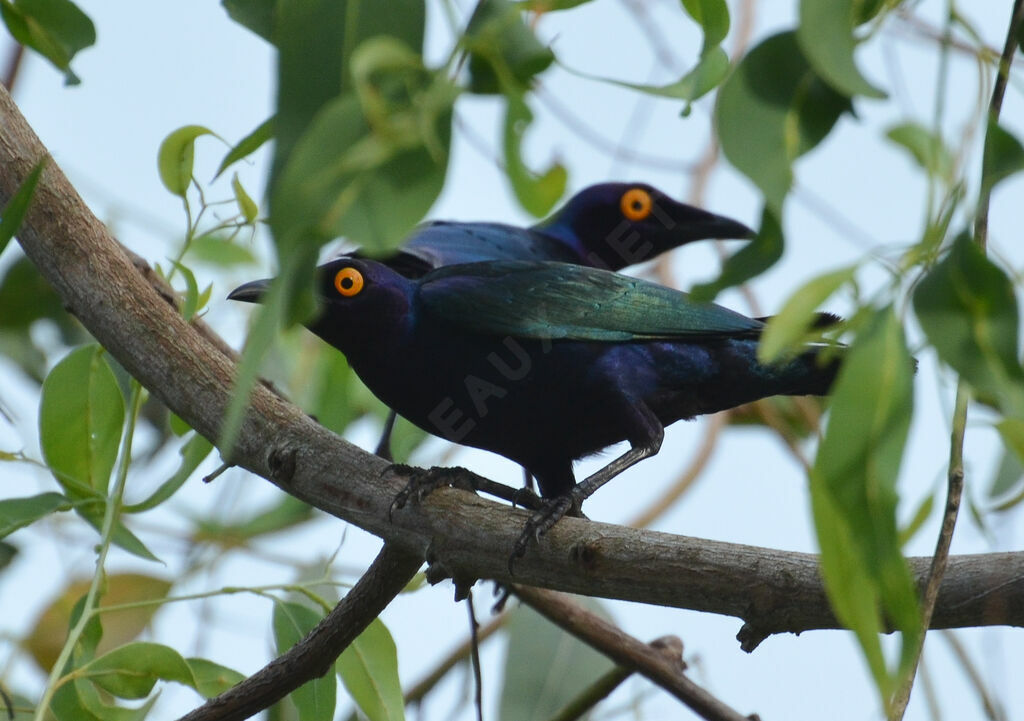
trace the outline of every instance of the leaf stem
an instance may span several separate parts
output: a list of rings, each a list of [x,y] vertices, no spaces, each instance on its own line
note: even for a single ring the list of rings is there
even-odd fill
[[[921,602],[922,631],[912,665],[893,698],[888,717],[893,721],[902,721],[912,690],[917,669],[945,570],[962,496],[964,479],[963,451],[970,391],[961,378],[957,385],[955,406],[953,415],[946,505],[935,550]],[[988,129],[997,123],[1006,89],[1012,57],[1016,49],[1018,32],[1024,19],[1024,0],[1015,0],[1009,23],[988,113],[988,124],[984,144],[981,186],[973,238],[982,250],[986,250],[988,217],[992,186],[984,181],[988,175],[991,153],[986,151],[991,137]]]
[[[142,387],[139,381],[132,379],[130,389],[129,413],[123,439],[118,473],[105,509],[95,571],[78,621],[70,631],[67,639],[49,674],[46,688],[33,717],[33,721],[44,721],[54,694],[68,677],[64,675],[64,669],[67,665],[88,624],[94,616],[105,574],[104,566],[111,543],[114,529],[120,514],[130,458],[135,427],[141,405]]]

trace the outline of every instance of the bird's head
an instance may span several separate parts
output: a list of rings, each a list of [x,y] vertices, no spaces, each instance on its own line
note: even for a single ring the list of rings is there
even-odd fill
[[[605,183],[591,186],[574,195],[560,210],[534,228],[540,232],[556,236],[573,245],[588,264],[615,270],[650,259],[667,250],[695,240],[706,239],[753,238],[754,232],[744,224],[677,201],[649,185],[642,183]]]
[[[397,332],[407,321],[414,283],[382,264],[371,260],[341,256],[317,267],[314,278],[314,288],[319,307],[318,313],[305,325],[313,332],[347,354],[358,344],[367,342],[371,337],[378,337]],[[243,284],[229,294],[227,299],[256,303],[261,302],[273,279],[262,279]]]

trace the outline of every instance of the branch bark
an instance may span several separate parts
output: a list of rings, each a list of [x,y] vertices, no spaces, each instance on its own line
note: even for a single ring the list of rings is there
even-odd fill
[[[367,571],[339,603],[305,638],[272,662],[227,691],[182,717],[179,721],[242,721],[267,708],[307,682],[331,672],[335,661],[345,649],[410,581],[422,563],[419,557],[385,545]]]
[[[423,503],[402,509],[389,521],[389,508],[403,481],[380,475],[388,464],[344,441],[263,386],[257,386],[230,461],[268,479],[287,493],[385,539],[386,543],[431,562],[435,577],[448,573],[459,585],[483,578],[534,585],[568,592],[678,607],[735,616],[746,621],[739,638],[748,651],[770,634],[838,627],[823,591],[816,556],[633,529],[572,518],[563,519],[517,563],[514,579],[507,571],[507,558],[528,514],[456,489],[441,489]],[[19,236],[23,248],[70,309],[119,362],[170,408],[206,437],[216,439],[235,376],[234,355],[202,321],[185,322],[175,308],[173,294],[144,263],[127,252],[86,206],[54,162],[47,166]],[[1024,552],[952,557],[939,594],[932,628],[990,625],[1024,626]],[[0,90],[0,203],[6,203],[30,170],[47,153],[6,92]],[[930,558],[914,558],[910,563],[919,580],[927,574]]]
[[[682,659],[682,643],[676,638],[672,644],[646,644],[620,630],[612,624],[574,602],[563,594],[527,586],[510,585],[510,591],[549,620],[606,655],[620,666],[636,671],[676,697],[697,714],[708,721],[748,721],[749,717],[745,717],[690,680],[684,673],[685,666]]]

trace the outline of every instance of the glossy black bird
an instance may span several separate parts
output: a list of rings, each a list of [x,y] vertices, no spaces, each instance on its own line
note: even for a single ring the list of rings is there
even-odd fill
[[[615,270],[649,260],[666,251],[699,239],[750,239],[755,233],[744,224],[677,201],[649,185],[641,183],[605,183],[590,186],[577,193],[549,218],[529,228],[497,223],[436,221],[422,225],[396,254],[379,260],[407,277],[415,278],[441,266],[495,260],[522,260],[557,261]]]
[[[438,267],[491,260],[520,260],[557,261],[614,270],[649,260],[666,251],[696,240],[707,239],[753,238],[754,232],[744,224],[677,201],[651,186],[643,183],[606,183],[589,186],[577,193],[550,217],[530,228],[485,222],[431,222],[420,227],[396,254],[379,260],[408,278],[417,278]],[[376,452],[389,460],[389,435],[395,419],[393,410],[385,424],[385,430]]]
[[[793,359],[773,365],[760,364],[755,354],[763,323],[714,304],[692,302],[685,293],[612,272],[562,263],[530,261],[495,261],[443,267],[414,280],[374,261],[343,256],[319,267],[314,284],[323,302],[322,312],[307,327],[344,354],[363,382],[384,402],[424,430],[457,442],[496,452],[522,465],[537,481],[547,506],[532,518],[513,555],[521,555],[531,535],[538,535],[619,472],[660,450],[664,427],[680,419],[722,410],[771,395],[826,394],[837,371],[838,357],[819,358],[821,347],[811,346]],[[632,448],[576,486],[572,462],[624,439]],[[260,279],[237,288],[228,298],[257,303],[270,281]]]

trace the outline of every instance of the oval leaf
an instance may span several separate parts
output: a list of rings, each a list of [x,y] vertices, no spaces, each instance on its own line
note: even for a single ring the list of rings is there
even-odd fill
[[[829,422],[811,473],[812,506],[821,552],[822,573],[830,602],[842,623],[855,632],[885,703],[913,660],[921,631],[916,584],[902,555],[896,514],[898,498],[896,484],[913,406],[913,361],[908,351],[902,329],[891,306],[878,312],[849,348],[835,384]],[[884,656],[879,636],[885,625],[884,618],[903,634],[898,667],[891,672]]]
[[[769,206],[781,217],[782,203],[792,183],[791,165],[795,159],[818,144],[829,132],[842,113],[851,108],[849,99],[838,93],[818,78],[800,50],[794,32],[784,32],[768,38],[748,53],[720,89],[715,114],[715,120],[723,151],[732,164],[751,179],[762,191]]]
[[[767,363],[777,359],[802,341],[814,321],[817,308],[843,285],[853,279],[857,266],[850,266],[817,277],[803,285],[788,299],[780,312],[769,319],[760,340],[758,356],[761,361]]]
[[[337,681],[331,673],[322,677],[311,680],[291,693],[290,697],[298,711],[300,721],[333,721],[336,704]],[[305,606],[288,602],[277,602],[274,607],[273,618],[273,628],[278,654],[283,653],[300,641],[322,620],[322,615]]]
[[[864,3],[860,0],[802,0],[800,4],[800,22],[797,32],[797,38],[804,53],[817,73],[837,91],[848,96],[861,95],[874,98],[885,98],[886,94],[867,81],[857,68],[853,57],[856,44],[853,32],[858,23],[860,8]]]
[[[183,198],[192,180],[195,139],[205,135],[215,135],[212,131],[204,127],[196,125],[188,125],[173,131],[162,142],[158,152],[158,168],[161,181],[171,193]]]
[[[51,370],[43,384],[40,409],[40,442],[44,457],[52,472],[72,499],[80,499],[94,494],[104,495],[117,457],[125,415],[123,395],[99,345],[94,344],[81,347],[71,352]]]
[[[75,674],[88,679],[97,686],[117,697],[128,699],[140,699],[148,696],[157,680],[175,681],[195,689],[197,684],[190,667],[178,652],[165,645],[148,642],[134,642],[115,649],[77,670]]]
[[[0,213],[0,254],[2,254],[10,240],[16,234],[27,211],[47,160],[43,158],[29,173]]]
[[[369,721],[399,721],[404,718],[404,703],[399,679],[396,647],[390,632],[379,619],[374,619],[367,627],[342,654],[336,663],[337,672],[350,696]]]

